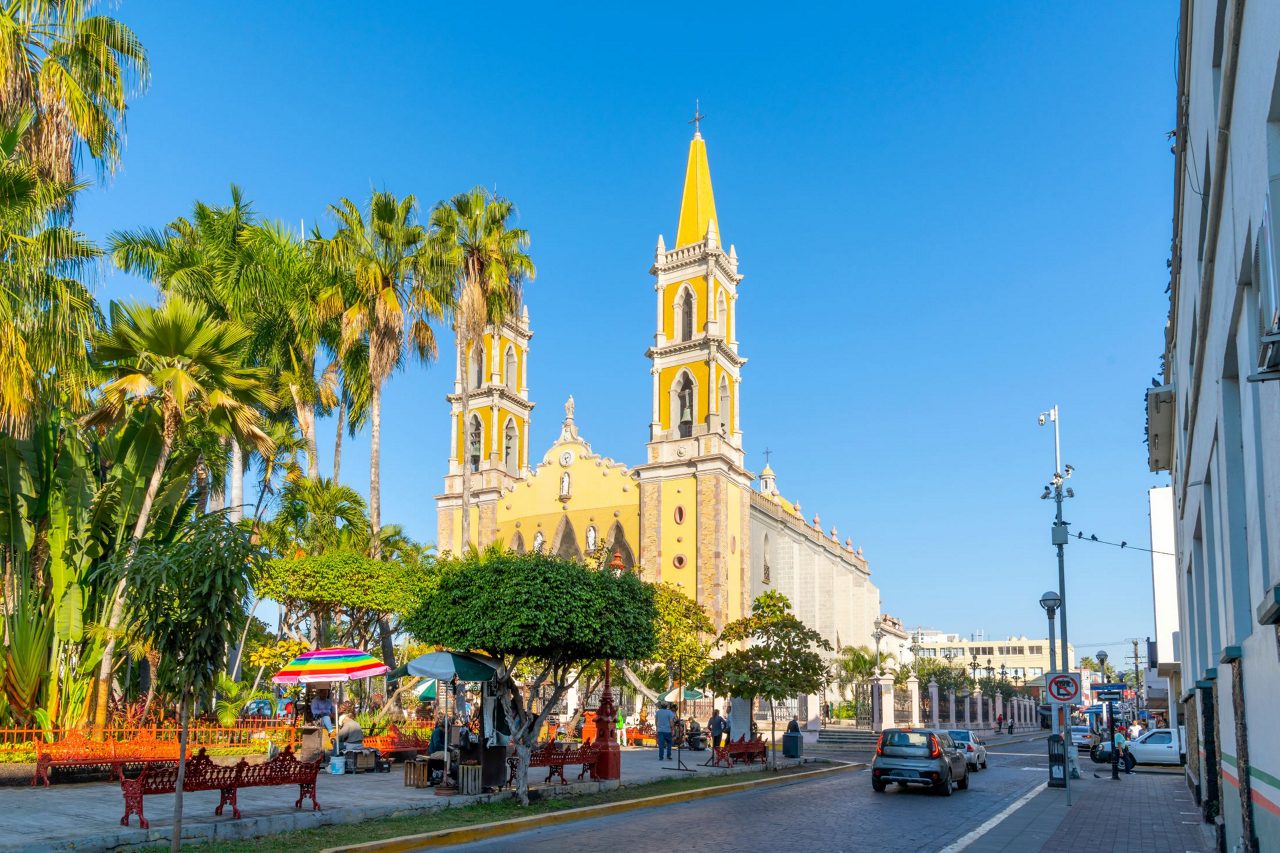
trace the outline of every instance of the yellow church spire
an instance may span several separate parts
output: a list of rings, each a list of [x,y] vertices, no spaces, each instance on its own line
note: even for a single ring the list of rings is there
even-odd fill
[[[718,233],[718,224],[705,142],[696,129],[690,145],[675,248],[700,242],[704,239],[711,224],[715,222]]]

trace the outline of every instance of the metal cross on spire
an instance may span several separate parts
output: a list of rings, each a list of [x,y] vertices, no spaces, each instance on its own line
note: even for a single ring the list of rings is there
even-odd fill
[[[688,123],[695,125],[695,135],[700,135],[700,129],[699,125],[700,121],[706,118],[706,115],[700,113],[700,103],[699,99],[695,99],[695,115]]]
[[[769,464],[769,459],[770,455],[774,452],[767,448],[763,449],[763,454],[765,458],[765,462],[766,468]]]

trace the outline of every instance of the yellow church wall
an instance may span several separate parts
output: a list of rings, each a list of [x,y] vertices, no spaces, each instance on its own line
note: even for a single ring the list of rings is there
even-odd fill
[[[662,581],[676,584],[690,598],[697,598],[697,533],[699,521],[695,479],[690,476],[663,480],[660,484],[662,517],[658,519],[661,563],[656,576]],[[678,568],[675,564],[675,559],[678,555],[684,558],[684,568]],[[677,508],[683,509],[683,522],[676,523]]]
[[[701,422],[708,411],[708,368],[706,362],[699,360],[662,369],[659,375],[659,420],[663,429],[672,429],[670,389],[677,375],[683,370],[688,370],[694,379],[696,386],[695,404],[696,410],[695,422]]]

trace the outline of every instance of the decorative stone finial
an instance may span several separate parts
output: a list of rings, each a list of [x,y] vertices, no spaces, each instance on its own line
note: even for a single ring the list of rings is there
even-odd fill
[[[710,219],[706,235],[707,248],[714,249],[718,246],[719,237],[715,219]]]
[[[565,422],[572,421],[574,417],[575,403],[572,395],[569,395],[565,404]]]
[[[560,436],[560,441],[580,440],[576,428],[574,421],[574,415],[575,403],[571,394],[565,404],[565,415]]]
[[[655,257],[658,261],[662,259],[666,252],[665,242],[662,234],[658,234],[657,243],[655,251]]]

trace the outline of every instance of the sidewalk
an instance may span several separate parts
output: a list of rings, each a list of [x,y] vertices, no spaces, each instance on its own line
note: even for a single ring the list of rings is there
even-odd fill
[[[969,853],[1109,853],[1120,850],[1138,853],[1209,853],[1215,849],[1212,826],[1204,823],[1183,781],[1182,772],[1171,770],[1141,770],[1112,781],[1107,767],[1086,762],[1082,766],[1082,779],[1071,781],[1072,806],[1067,807],[1065,790],[1047,787],[986,833],[962,848]]]

